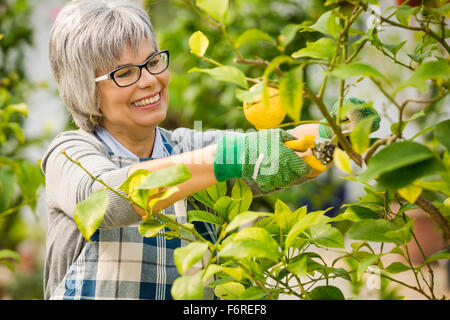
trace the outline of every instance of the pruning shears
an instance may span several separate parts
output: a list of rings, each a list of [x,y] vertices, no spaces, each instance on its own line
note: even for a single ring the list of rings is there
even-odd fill
[[[302,159],[312,168],[318,171],[322,172],[326,170],[326,166],[330,164],[333,160],[334,153],[335,149],[338,145],[338,139],[336,135],[330,139],[322,138],[311,135],[306,135],[296,140],[291,140],[284,142],[286,146],[296,151],[305,152],[310,149],[314,155],[303,156]],[[344,131],[342,135],[347,136],[350,134],[350,131]]]

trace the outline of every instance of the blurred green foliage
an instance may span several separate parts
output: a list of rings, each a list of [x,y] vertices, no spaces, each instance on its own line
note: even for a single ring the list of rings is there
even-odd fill
[[[20,263],[20,257],[12,250],[17,250],[24,241],[34,240],[30,236],[35,230],[20,214],[21,208],[29,206],[34,212],[40,188],[45,180],[37,163],[32,163],[23,156],[25,148],[33,143],[42,142],[43,137],[27,141],[23,128],[25,120],[28,114],[28,109],[24,102],[28,94],[33,90],[34,86],[27,78],[24,65],[25,55],[25,49],[32,45],[33,30],[30,21],[32,6],[29,0],[1,0],[0,5],[0,57],[1,61],[0,66],[0,254],[0,262],[13,271],[16,267],[13,262]],[[10,288],[14,288],[15,292],[21,292],[20,299],[42,298],[42,281],[29,281],[43,272],[40,268],[28,275],[16,273],[10,283]],[[11,292],[6,288],[6,295],[11,296]]]
[[[235,97],[235,86],[228,83],[214,81],[197,73],[187,73],[192,67],[207,68],[212,66],[206,62],[199,62],[198,58],[190,53],[188,40],[193,33],[201,29],[211,42],[206,55],[211,56],[225,64],[233,64],[233,60],[237,58],[226,39],[222,35],[222,31],[218,28],[202,19],[189,7],[186,1],[180,0],[160,1],[146,0],[145,4],[153,23],[161,48],[169,48],[171,56],[170,108],[168,116],[162,126],[168,129],[174,129],[181,126],[192,127],[195,120],[202,121],[203,129],[232,129],[241,128],[245,130],[253,127],[243,118],[242,104]],[[305,21],[315,21],[324,10],[323,1],[299,1],[289,0],[271,1],[257,0],[253,1],[235,0],[229,3],[233,8],[227,18],[229,36],[235,41],[246,29],[260,28],[275,39],[279,36],[281,27],[290,24],[299,24]],[[272,44],[256,41],[244,45],[239,49],[245,57],[268,59],[277,55],[277,50]],[[296,47],[304,45],[308,41],[315,41],[319,35],[311,33],[296,33],[294,41]],[[259,75],[263,70],[261,66],[240,65],[241,70],[250,76]],[[286,54],[292,54],[294,50],[292,45],[287,45]],[[309,107],[305,105],[303,118],[308,119]]]

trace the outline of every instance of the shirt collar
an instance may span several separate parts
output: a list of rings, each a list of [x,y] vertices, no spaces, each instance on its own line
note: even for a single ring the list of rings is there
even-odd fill
[[[115,138],[103,127],[94,132],[109,149],[111,153],[117,156],[134,160],[139,161],[167,157],[165,150],[159,127],[156,127],[155,132],[155,139],[152,154],[150,158],[140,158],[134,154],[125,147]]]

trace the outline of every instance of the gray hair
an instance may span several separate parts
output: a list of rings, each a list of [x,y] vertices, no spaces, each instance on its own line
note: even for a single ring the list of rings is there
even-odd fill
[[[71,114],[77,126],[87,131],[93,131],[101,118],[100,105],[100,95],[94,80],[96,76],[96,70],[105,73],[111,71],[129,44],[135,55],[141,42],[146,39],[152,43],[155,50],[159,50],[155,34],[149,17],[145,10],[136,3],[128,0],[72,0],[59,13],[51,30],[49,44],[49,56],[50,62],[60,95]]]

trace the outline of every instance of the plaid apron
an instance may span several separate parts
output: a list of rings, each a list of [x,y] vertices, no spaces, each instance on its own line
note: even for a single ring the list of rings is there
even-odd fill
[[[130,226],[112,229],[98,229],[91,238],[91,242],[87,242],[79,255],[69,268],[64,278],[59,284],[53,293],[51,299],[143,299],[162,300],[171,299],[171,288],[174,281],[179,275],[174,262],[174,250],[186,244],[179,239],[168,240],[161,236],[148,238],[144,238],[138,231],[139,223]],[[138,159],[122,146],[104,129],[98,137],[108,149],[113,162],[121,168],[137,161],[144,161],[176,154],[161,130],[157,127],[154,147],[152,158]],[[187,223],[186,212],[195,208],[184,199],[165,209],[163,213],[176,215],[178,223]],[[208,240],[215,242],[216,236],[214,228],[211,224],[200,222],[193,222],[194,226],[199,233]],[[214,298],[211,290],[205,290],[205,299]],[[202,209],[206,209],[203,205],[197,202],[198,206]],[[167,231],[165,227],[160,233]]]

